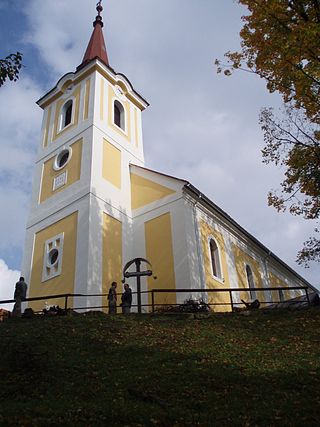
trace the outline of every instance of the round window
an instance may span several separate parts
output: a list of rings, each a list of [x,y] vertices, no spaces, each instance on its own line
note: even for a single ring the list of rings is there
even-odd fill
[[[64,149],[56,156],[54,164],[54,169],[57,170],[62,169],[69,161],[71,157],[71,149],[69,148],[65,149]]]
[[[58,261],[59,255],[59,250],[55,248],[52,248],[48,254],[48,266],[51,267],[55,265]]]

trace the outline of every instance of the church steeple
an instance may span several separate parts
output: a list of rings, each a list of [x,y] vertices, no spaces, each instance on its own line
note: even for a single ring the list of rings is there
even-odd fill
[[[102,29],[104,24],[103,23],[101,13],[104,10],[101,4],[101,0],[97,3],[96,11],[97,9],[98,14],[93,24],[94,29],[91,36],[89,43],[82,61],[78,68],[81,68],[92,60],[96,58],[100,59],[104,63],[109,67],[109,63]]]
[[[122,264],[133,257],[132,228],[131,165],[144,166],[142,124],[141,113],[149,105],[134,89],[129,80],[121,73],[117,73],[109,65],[103,33],[102,6],[99,0],[92,35],[82,61],[75,72],[70,72],[61,77],[54,88],[39,100],[38,104],[44,111],[42,131],[38,156],[36,161],[34,187],[26,237],[23,266],[24,275],[29,283],[29,298],[43,296],[65,294],[108,294],[109,283],[122,277]],[[107,305],[101,297],[88,296],[76,301],[76,305],[100,307]],[[34,310],[41,311],[43,307],[43,300],[31,304]],[[58,298],[49,302],[60,307],[62,303]]]

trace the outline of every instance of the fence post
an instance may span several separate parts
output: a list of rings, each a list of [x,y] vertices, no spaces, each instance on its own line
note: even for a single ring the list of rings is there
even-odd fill
[[[151,292],[152,294],[152,312],[153,314],[155,310],[154,301],[154,292],[153,288]]]
[[[234,311],[234,307],[233,300],[232,291],[230,290],[229,292],[230,296],[230,300],[231,304],[232,312]]]
[[[67,314],[68,302],[68,295],[65,295],[65,311]]]
[[[311,305],[310,300],[309,293],[308,292],[308,288],[305,289],[305,290],[308,303],[309,307]]]

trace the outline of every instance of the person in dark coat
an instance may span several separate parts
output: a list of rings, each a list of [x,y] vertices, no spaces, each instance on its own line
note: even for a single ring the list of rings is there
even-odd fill
[[[26,298],[27,293],[27,289],[28,287],[26,282],[25,281],[24,277],[20,277],[19,281],[16,283],[15,287],[14,298],[16,302],[15,303],[13,310],[13,316],[20,317],[21,315],[21,304]]]
[[[132,301],[132,291],[128,284],[124,284],[124,291],[121,298],[122,302],[121,305],[123,314],[129,314],[131,309]]]
[[[116,282],[112,282],[109,291],[108,296],[109,314],[116,314],[117,312],[117,291],[116,293],[117,284]]]

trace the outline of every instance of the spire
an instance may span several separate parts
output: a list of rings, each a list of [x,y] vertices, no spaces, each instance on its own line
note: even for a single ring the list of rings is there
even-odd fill
[[[103,10],[101,3],[102,0],[98,1],[96,9],[98,13],[94,22],[93,23],[94,30],[93,31],[86,51],[81,64],[78,68],[81,68],[92,60],[98,58],[108,66],[109,66],[109,63],[105,43],[102,28],[104,24],[103,23],[101,13]]]

